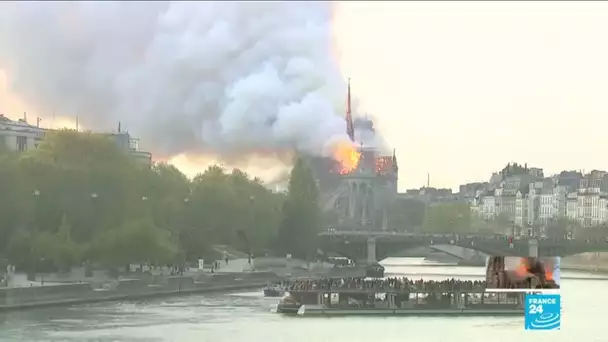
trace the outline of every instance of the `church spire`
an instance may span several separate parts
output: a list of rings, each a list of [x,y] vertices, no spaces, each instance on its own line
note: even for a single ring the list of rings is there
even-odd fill
[[[354,128],[351,111],[351,92],[350,83],[350,79],[349,77],[348,82],[347,100],[346,115],[346,129],[347,133],[352,141],[354,141]]]

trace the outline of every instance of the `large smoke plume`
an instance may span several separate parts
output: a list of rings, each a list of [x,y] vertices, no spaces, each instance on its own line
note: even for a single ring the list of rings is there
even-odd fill
[[[265,3],[192,2],[15,2],[0,4],[0,66],[9,76],[11,90],[40,111],[35,115],[48,116],[52,114],[77,116],[84,126],[96,130],[109,130],[119,123],[143,139],[141,143],[162,157],[186,152],[229,156],[297,149],[320,155],[335,140],[346,139],[343,115],[346,86],[332,55],[331,20],[331,5],[327,3],[269,2]]]

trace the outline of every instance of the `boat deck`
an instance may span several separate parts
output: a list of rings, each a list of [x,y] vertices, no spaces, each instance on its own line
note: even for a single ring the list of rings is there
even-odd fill
[[[297,289],[289,290],[287,291],[293,294],[311,293],[320,294],[330,293],[359,294],[370,294],[383,293],[404,294],[408,293],[413,294],[418,293],[422,294],[427,293],[475,293],[479,294],[483,293],[487,293],[485,287],[472,288],[468,289],[451,289],[447,290],[423,289],[399,288],[400,289],[390,288],[337,288],[331,287],[333,288],[301,289]]]
[[[466,316],[523,316],[524,312],[523,308],[519,309],[505,308],[506,309],[494,308],[481,309],[465,308],[431,309],[385,309],[363,308],[328,308],[322,305],[302,305],[297,313],[300,316],[322,316],[361,315],[368,316],[372,315],[379,316]]]
[[[298,305],[282,306],[279,311],[287,313],[296,313],[301,316],[322,315],[378,315],[421,316],[445,315],[452,316],[520,316],[525,312],[522,305],[523,299],[522,294],[492,293],[485,293],[482,288],[457,291],[451,291],[437,292],[432,290],[416,289],[359,289],[353,288],[347,289],[341,288],[339,289],[316,289],[298,292],[293,291],[289,294],[297,299]]]

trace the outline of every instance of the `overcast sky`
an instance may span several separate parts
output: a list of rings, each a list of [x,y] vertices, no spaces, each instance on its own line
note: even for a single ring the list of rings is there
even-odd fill
[[[429,172],[431,186],[456,188],[461,183],[488,180],[492,172],[500,169],[510,160],[544,168],[546,174],[566,169],[608,169],[606,130],[608,126],[608,2],[492,2],[434,2],[340,3],[335,20],[339,55],[345,74],[351,75],[353,91],[367,110],[378,118],[378,123],[388,142],[396,148],[400,163],[400,189],[424,185]]]

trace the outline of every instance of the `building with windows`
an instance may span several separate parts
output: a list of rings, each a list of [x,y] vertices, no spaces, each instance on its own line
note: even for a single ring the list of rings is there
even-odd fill
[[[12,151],[25,151],[31,148],[36,148],[40,141],[44,139],[46,131],[39,127],[28,124],[25,119],[19,119],[18,121],[14,121],[1,114],[0,115],[0,148],[6,149]]]
[[[152,165],[152,156],[150,152],[140,150],[139,145],[139,139],[134,138],[130,136],[129,132],[123,132],[119,131],[116,133],[108,133],[107,136],[111,137],[116,143],[119,148],[120,149],[128,153],[136,160],[141,163],[145,165]]]
[[[527,176],[521,173],[515,177],[511,175],[501,180],[496,179],[500,173],[495,173],[490,184],[494,184],[495,188],[487,191],[480,197],[478,202],[471,202],[472,210],[479,212],[484,219],[493,220],[499,217],[513,223],[515,234],[537,234],[544,235],[546,227],[559,221],[566,222],[569,227],[574,226],[584,229],[608,223],[608,172],[594,170],[586,174],[576,171],[564,171],[551,177],[543,177],[542,169],[524,167],[528,172]],[[513,203],[509,200],[510,191],[518,187]]]
[[[39,127],[39,119],[36,126],[29,124],[25,118],[15,121],[10,119],[2,114],[0,114],[0,148],[9,150],[22,152],[32,148],[37,148],[40,142],[45,138],[47,133],[53,131],[52,130]],[[119,127],[118,133],[99,133],[107,136],[114,140],[117,146],[122,150],[129,154],[138,161],[146,165],[151,165],[152,161],[152,156],[150,152],[139,150],[139,140],[130,136],[129,132],[122,132]]]
[[[394,150],[390,152],[386,150],[382,140],[375,130],[373,121],[367,118],[359,118],[355,120],[351,117],[349,100],[346,116],[346,132],[356,150],[356,161],[354,167],[345,171],[339,163],[331,158],[319,158],[311,157],[310,162],[320,190],[320,204],[323,210],[334,212],[337,216],[337,225],[340,229],[351,230],[388,230],[388,221],[387,210],[397,196],[398,165]],[[350,85],[347,93],[350,101]]]

